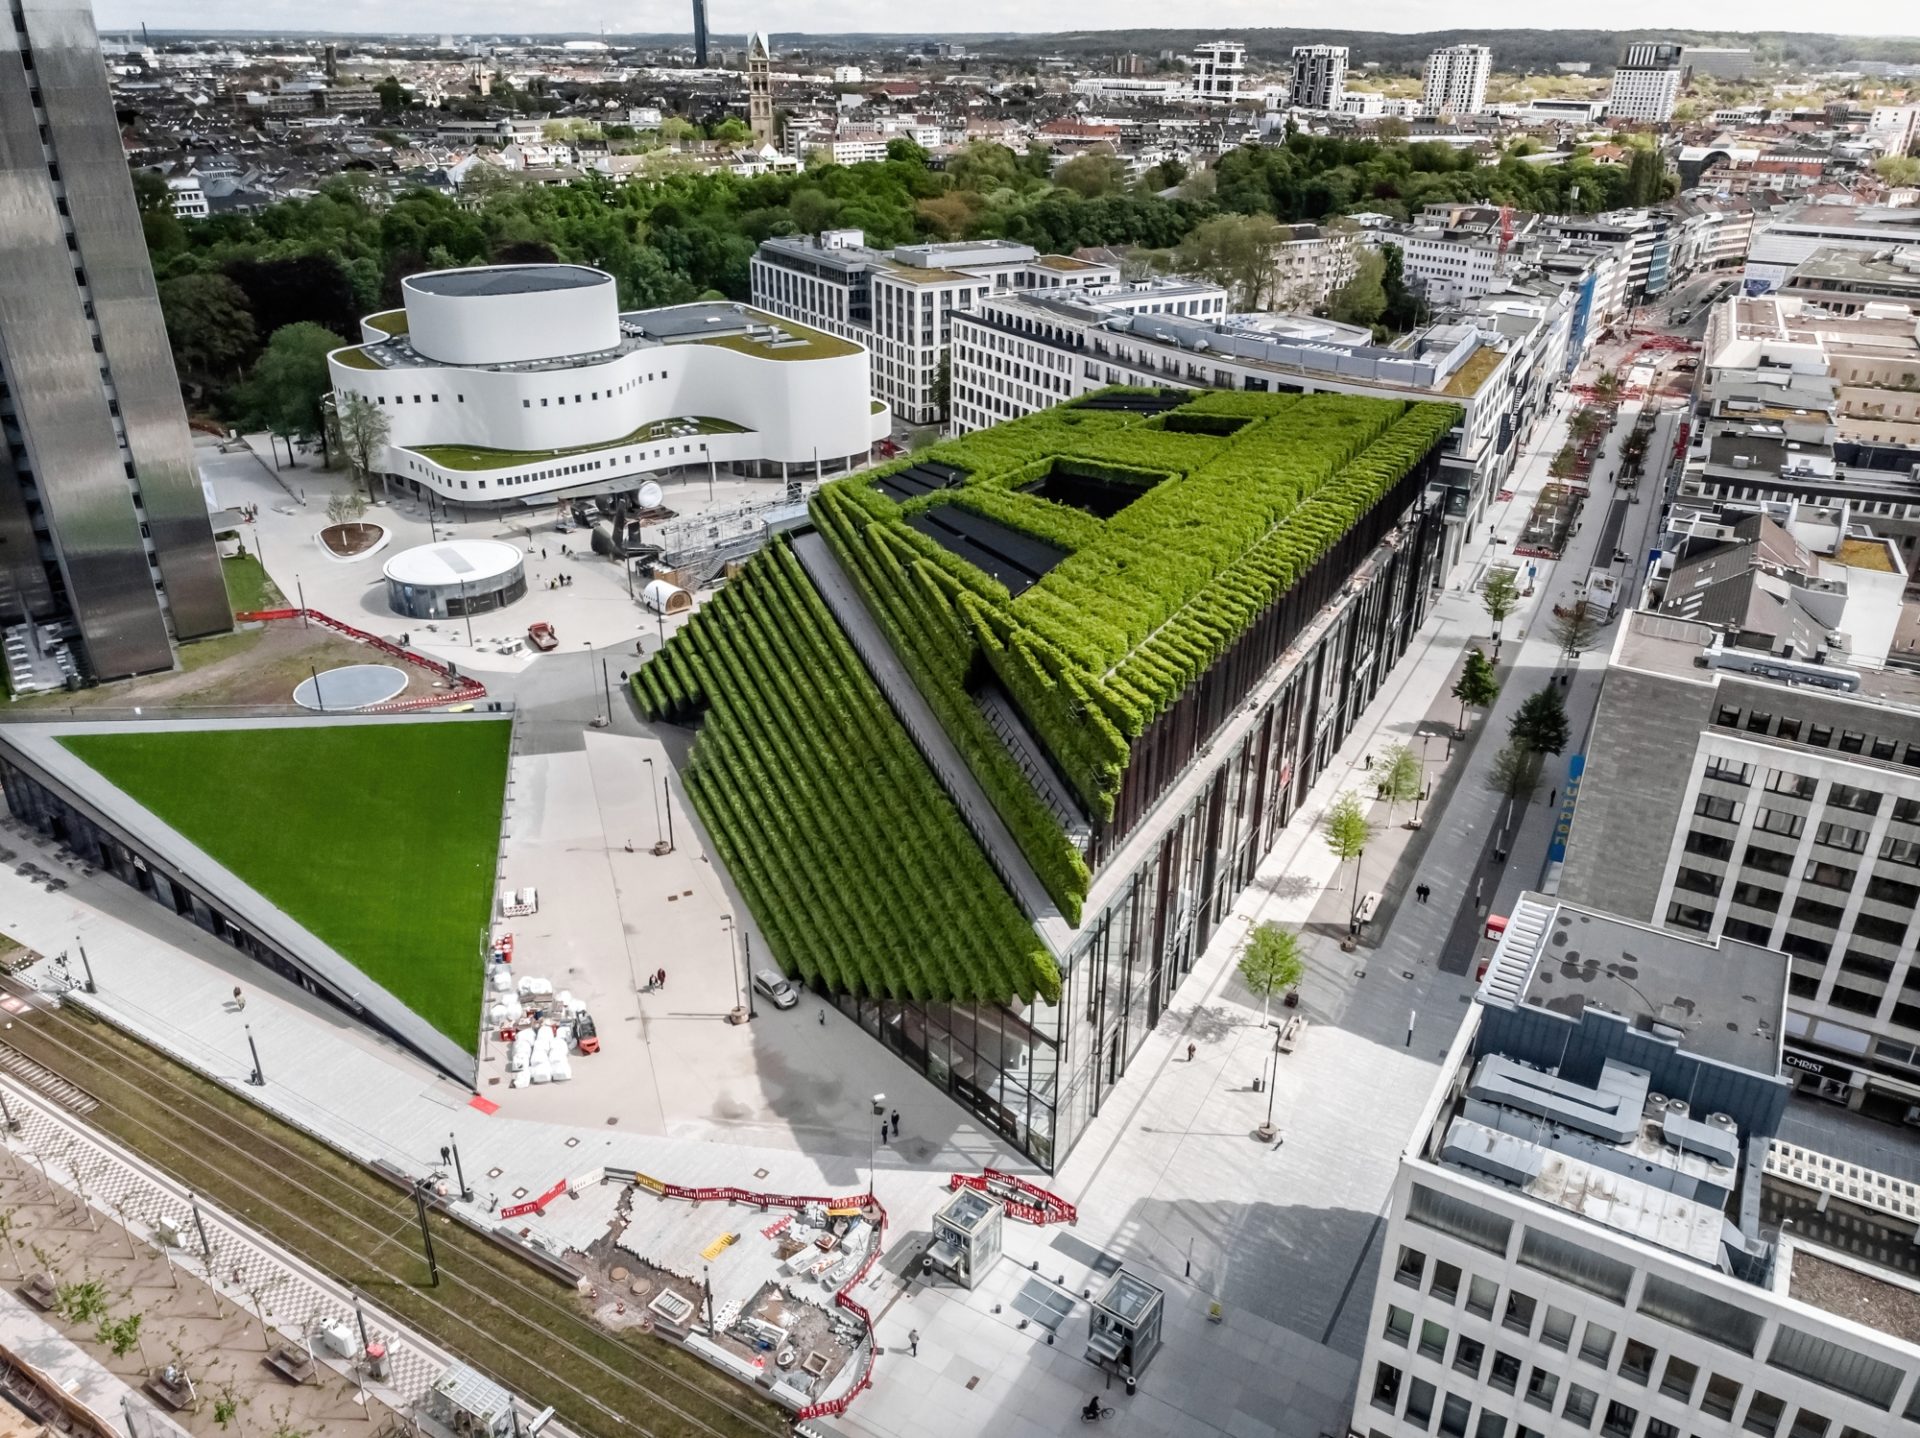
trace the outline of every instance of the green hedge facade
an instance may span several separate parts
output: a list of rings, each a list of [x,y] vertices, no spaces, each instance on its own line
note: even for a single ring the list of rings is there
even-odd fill
[[[871,486],[879,470],[830,483],[813,502],[816,524],[852,575],[1061,911],[1076,922],[1089,878],[1085,861],[984,719],[970,692],[986,667],[1010,695],[1073,792],[1096,822],[1111,818],[1134,739],[1188,688],[1360,518],[1438,445],[1461,416],[1456,406],[1327,394],[1293,396],[1209,391],[1160,416],[1067,406],[960,437],[891,467],[941,460],[967,472],[961,486],[897,504]],[[904,523],[909,515],[943,503],[969,509],[1065,550],[1067,557],[1019,596]],[[1059,463],[1139,493],[1107,520],[1025,491]]]

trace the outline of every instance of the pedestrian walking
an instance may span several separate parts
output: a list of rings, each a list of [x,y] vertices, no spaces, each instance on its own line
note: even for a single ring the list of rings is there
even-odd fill
[[[1187,1060],[1190,1064],[1194,1059],[1197,1051],[1197,1047],[1195,1043],[1189,1042],[1187,1046]]]
[[[880,1125],[880,1129],[879,1140],[880,1146],[887,1146],[888,1140],[888,1126],[884,1118]]]
[[[662,967],[656,971],[655,980],[656,987],[663,989],[666,981],[666,970]]]
[[[246,1005],[246,998],[240,986],[236,985],[233,990],[233,1000],[237,1011],[243,1011]]]
[[[1550,794],[1549,807],[1552,808],[1557,801],[1557,787],[1550,789]]]
[[[825,1009],[823,1005],[818,1011],[818,1021],[820,1026],[825,1026]]]
[[[910,1350],[910,1354],[917,1357],[917,1350],[919,1337],[917,1329],[910,1329],[908,1337]]]
[[[891,1126],[893,1134],[896,1138],[899,1134],[900,1128],[900,1116],[898,1110],[896,1109],[891,1112]]]

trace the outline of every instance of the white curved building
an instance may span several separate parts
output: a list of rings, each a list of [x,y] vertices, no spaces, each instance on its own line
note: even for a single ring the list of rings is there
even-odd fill
[[[380,406],[391,425],[381,470],[410,486],[465,505],[512,505],[635,489],[646,478],[709,463],[765,474],[834,473],[862,462],[890,429],[890,413],[870,400],[869,354],[864,347],[732,303],[710,302],[622,313],[612,276],[585,266],[544,264],[435,271],[404,280],[405,307],[362,320],[363,344],[334,351],[329,360],[336,399],[355,393]]]

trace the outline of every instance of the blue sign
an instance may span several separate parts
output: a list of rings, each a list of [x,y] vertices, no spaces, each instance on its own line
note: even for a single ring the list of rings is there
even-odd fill
[[[1569,835],[1584,767],[1584,754],[1576,754],[1570,757],[1566,786],[1562,794],[1559,813],[1548,852],[1548,863],[1564,863],[1566,855],[1566,840]]]

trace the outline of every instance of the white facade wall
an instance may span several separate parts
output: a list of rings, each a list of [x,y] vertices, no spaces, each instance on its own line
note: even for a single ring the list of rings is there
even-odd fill
[[[1451,239],[1441,235],[1425,235],[1415,232],[1398,238],[1403,254],[1403,268],[1408,279],[1420,279],[1428,285],[1427,298],[1434,304],[1448,303],[1485,294],[1492,288],[1500,265],[1497,250],[1493,244]]]
[[[339,350],[329,360],[336,394],[359,394],[379,406],[391,425],[384,471],[415,480],[450,498],[470,502],[519,501],[630,473],[637,478],[691,464],[771,462],[810,467],[815,457],[828,464],[865,454],[872,441],[885,436],[889,416],[871,409],[867,352],[802,360],[767,358],[697,341],[644,346],[598,362],[530,372],[428,365],[370,370],[343,363]],[[586,452],[548,456],[486,472],[442,467],[408,450],[432,445],[459,445],[510,451],[552,451],[597,445]],[[652,425],[693,415],[742,425],[744,434],[646,434]]]
[[[1641,68],[1622,67],[1616,70],[1607,110],[1609,119],[1664,123],[1672,118],[1681,89],[1681,71],[1676,67]]]
[[[1484,110],[1487,85],[1491,74],[1492,58],[1490,47],[1482,45],[1463,44],[1434,51],[1428,58],[1424,75],[1421,108],[1427,114],[1475,115]]]
[[[1352,1418],[1354,1433],[1390,1438],[1438,1434],[1483,1438],[1592,1438],[1728,1438],[1737,1434],[1839,1438],[1886,1438],[1911,1429],[1898,1415],[1912,1410],[1920,1352],[1878,1330],[1834,1316],[1779,1292],[1750,1285],[1504,1188],[1408,1152],[1396,1180]],[[1768,1361],[1788,1328],[1894,1369],[1902,1375],[1889,1410]],[[1478,1217],[1474,1233],[1411,1219],[1415,1185],[1470,1206]],[[1522,1247],[1530,1230],[1578,1247],[1598,1262],[1576,1276],[1551,1271]],[[1454,1074],[1471,1022],[1446,1066]],[[1610,1285],[1624,1270],[1624,1292]]]
[[[1290,103],[1296,108],[1326,111],[1338,110],[1344,93],[1349,52],[1345,46],[1314,45],[1294,47],[1292,54]]]
[[[412,345],[421,356],[453,365],[480,365],[584,356],[612,350],[621,343],[616,285],[611,275],[578,267],[564,267],[594,279],[579,286],[480,296],[434,291],[433,276],[415,276],[402,281]],[[555,266],[500,267],[538,270]]]

